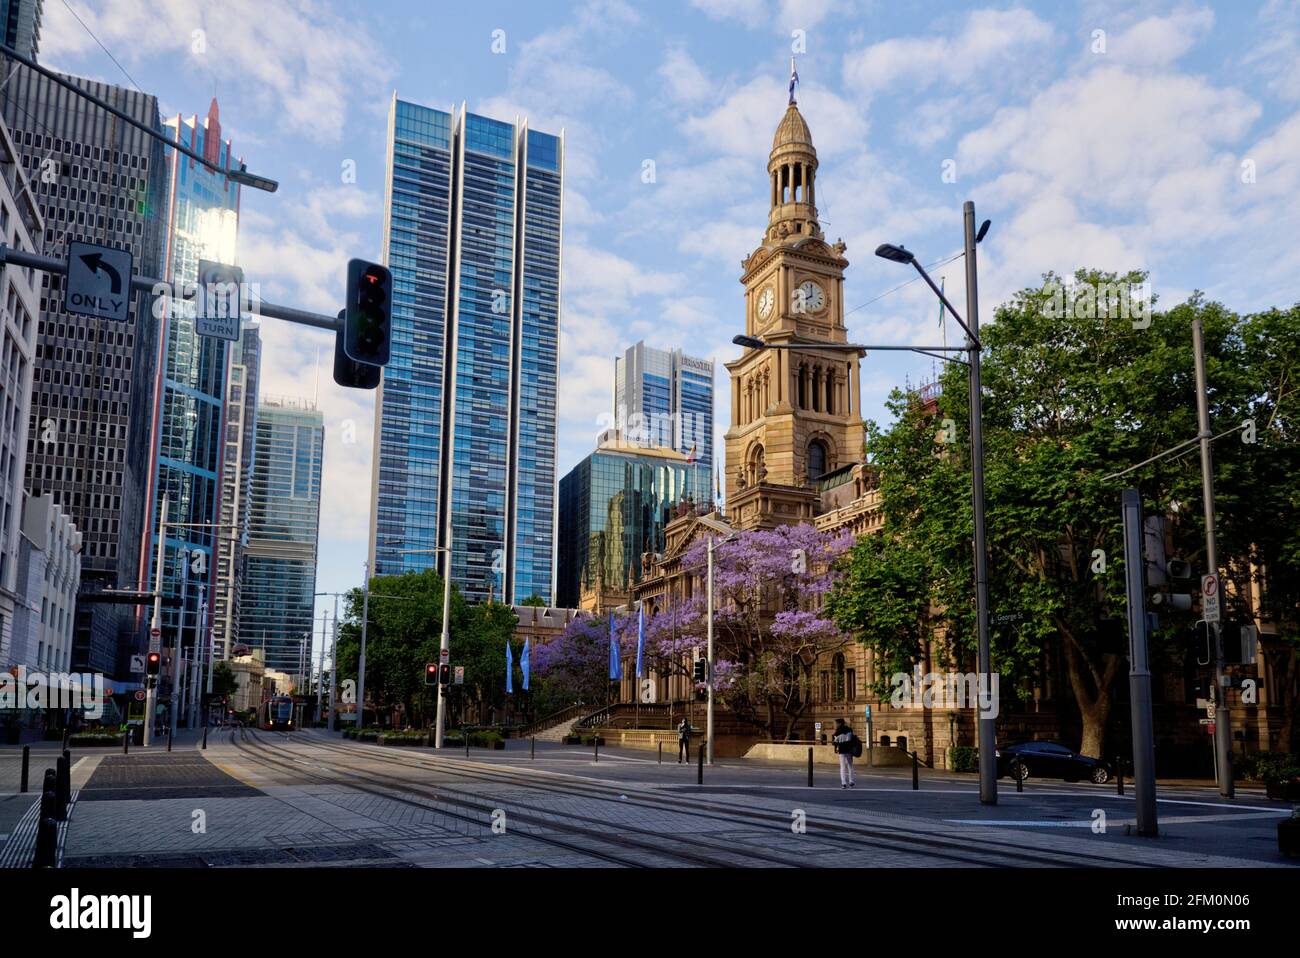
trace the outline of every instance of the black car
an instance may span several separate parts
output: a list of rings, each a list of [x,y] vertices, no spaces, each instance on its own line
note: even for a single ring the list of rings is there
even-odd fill
[[[996,751],[998,777],[1008,776],[1023,781],[1031,777],[1063,779],[1068,782],[1087,780],[1095,784],[1105,784],[1113,774],[1111,766],[1104,761],[1079,754],[1055,742],[1033,741],[1005,746]]]

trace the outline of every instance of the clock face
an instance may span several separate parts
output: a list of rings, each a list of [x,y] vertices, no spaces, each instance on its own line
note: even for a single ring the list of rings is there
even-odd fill
[[[797,287],[794,298],[795,312],[817,312],[824,308],[826,301],[824,292],[818,284],[811,280],[807,280]]]
[[[759,317],[764,320],[768,319],[772,315],[775,299],[774,291],[770,286],[763,289],[759,295],[757,307]]]

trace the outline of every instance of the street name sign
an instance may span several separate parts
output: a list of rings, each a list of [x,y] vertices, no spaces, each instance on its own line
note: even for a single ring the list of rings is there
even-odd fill
[[[71,242],[68,248],[67,273],[65,283],[65,312],[122,322],[129,319],[132,267],[132,256],[130,251],[81,242]]]

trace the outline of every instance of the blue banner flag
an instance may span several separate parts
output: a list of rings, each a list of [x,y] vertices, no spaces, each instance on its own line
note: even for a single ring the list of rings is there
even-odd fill
[[[513,655],[509,639],[507,639],[506,646],[506,693],[513,693]]]
[[[621,654],[615,630],[615,620],[611,612],[609,622],[609,679],[614,680],[622,680]]]
[[[526,637],[520,660],[523,681],[522,686],[524,691],[529,691],[529,639]]]
[[[638,637],[636,659],[636,678],[641,679],[643,672],[643,664],[645,637],[644,604],[639,607],[638,632]]]

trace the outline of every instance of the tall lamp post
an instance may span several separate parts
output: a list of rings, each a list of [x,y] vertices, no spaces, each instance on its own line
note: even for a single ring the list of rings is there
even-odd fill
[[[911,251],[901,246],[883,244],[877,248],[876,255],[894,262],[912,265],[967,334],[964,346],[914,346],[823,343],[768,343],[756,337],[737,335],[732,343],[754,349],[831,350],[863,353],[876,350],[908,351],[965,364],[969,367],[973,502],[978,665],[982,690],[992,690],[991,652],[988,623],[987,555],[984,503],[984,452],[982,432],[982,396],[980,382],[980,358],[982,347],[978,334],[978,297],[975,248],[990,228],[987,219],[976,231],[974,203],[966,200],[963,208],[964,218],[968,325]],[[994,718],[982,714],[977,717],[981,804],[997,804],[997,783]],[[964,360],[945,354],[962,351],[968,357]]]
[[[714,755],[714,618],[715,605],[714,582],[714,550],[717,541],[726,541],[734,537],[735,532],[730,526],[706,516],[697,517],[698,522],[715,532],[721,533],[721,539],[715,536],[710,536],[707,542],[706,594],[707,598],[706,691],[707,699],[705,745],[707,751],[706,760],[709,765],[713,765]]]

